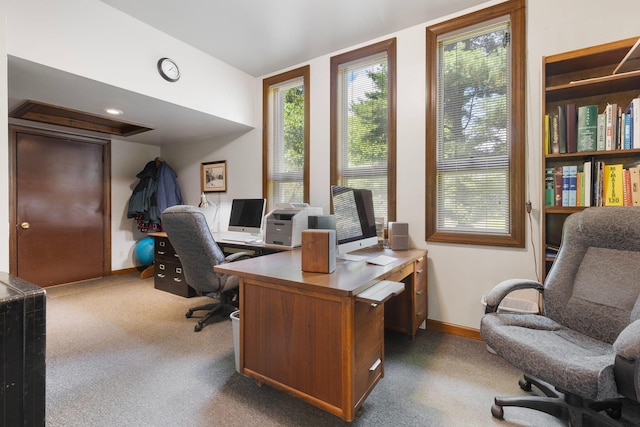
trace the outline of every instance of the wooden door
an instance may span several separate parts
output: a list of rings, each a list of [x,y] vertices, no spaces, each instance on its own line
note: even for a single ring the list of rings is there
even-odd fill
[[[110,220],[108,165],[108,141],[50,132],[16,128],[11,131],[12,157],[12,212],[11,261],[10,270],[17,276],[42,287],[104,276],[110,267]]]

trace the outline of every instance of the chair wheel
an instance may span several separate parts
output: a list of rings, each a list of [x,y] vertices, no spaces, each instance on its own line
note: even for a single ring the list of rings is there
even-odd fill
[[[203,329],[203,325],[198,323],[198,324],[195,325],[194,330],[195,332],[199,332],[200,331]]]
[[[504,419],[504,412],[503,407],[496,404],[493,404],[491,408],[491,412],[493,417],[501,420]]]
[[[523,379],[520,379],[518,383],[521,389],[525,391],[529,392],[532,390],[532,386],[531,382],[527,381]]]
[[[193,314],[193,312],[194,311],[190,310],[185,314],[186,318],[191,318]]]

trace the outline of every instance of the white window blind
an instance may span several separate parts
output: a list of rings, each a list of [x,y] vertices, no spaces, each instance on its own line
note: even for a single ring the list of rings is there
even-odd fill
[[[510,230],[510,187],[509,183],[510,155],[510,67],[509,24],[508,20],[451,36],[438,37],[436,161],[436,198],[437,210],[436,227],[438,231],[472,232],[495,234],[508,234]]]
[[[302,77],[269,86],[270,102],[269,144],[268,199],[272,206],[281,203],[298,203],[303,202],[304,193],[303,189],[304,157],[304,82]]]
[[[388,119],[389,111],[388,90],[388,67],[386,52],[340,65],[338,69],[339,75],[339,86],[338,90],[339,102],[338,125],[339,129],[338,160],[338,184],[344,186],[369,189],[373,192],[375,216],[382,219],[386,224],[388,208],[387,199],[388,178]]]

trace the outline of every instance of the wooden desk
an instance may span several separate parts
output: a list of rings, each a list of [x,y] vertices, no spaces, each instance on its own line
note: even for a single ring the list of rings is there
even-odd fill
[[[301,272],[301,250],[294,250],[235,262],[215,267],[216,271],[240,276],[240,371],[256,380],[259,384],[266,383],[351,422],[364,400],[384,374],[384,330],[385,304],[375,304],[358,295],[383,280],[402,281],[408,289],[399,296],[416,301],[415,281],[423,278],[426,288],[426,270],[418,272],[426,259],[426,250],[392,251],[388,249],[372,248],[357,252],[372,257],[382,253],[398,258],[388,266],[375,266],[362,262],[336,261],[336,272],[329,274]],[[426,292],[417,296],[424,299],[424,314],[426,318]],[[412,314],[405,313],[406,322],[411,323]]]

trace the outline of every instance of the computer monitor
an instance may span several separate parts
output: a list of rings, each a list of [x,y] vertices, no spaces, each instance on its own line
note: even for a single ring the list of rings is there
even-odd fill
[[[266,199],[233,199],[232,203],[228,230],[231,231],[241,232],[255,234],[259,235],[261,232],[266,204]]]
[[[377,245],[378,240],[376,229],[373,200],[371,191],[366,189],[356,189],[347,187],[333,186],[331,188],[336,231],[337,253],[347,259],[346,254],[355,250]]]

